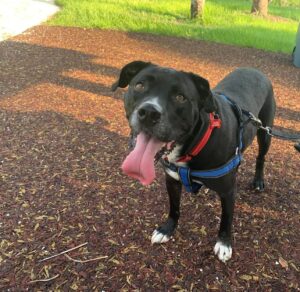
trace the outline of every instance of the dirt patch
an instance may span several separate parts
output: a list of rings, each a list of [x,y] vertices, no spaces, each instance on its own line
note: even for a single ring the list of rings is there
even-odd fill
[[[220,212],[219,202],[215,193],[202,191],[197,196],[183,195],[181,222],[173,240],[165,245],[150,245],[152,230],[166,218],[168,205],[162,172],[155,184],[145,188],[120,173],[120,165],[127,152],[127,140],[128,130],[124,115],[120,91],[112,95],[110,86],[123,65],[135,59],[147,60],[163,65],[197,73],[207,78],[213,86],[230,71],[239,66],[253,66],[265,72],[273,82],[278,106],[276,125],[293,133],[299,133],[300,119],[300,70],[292,66],[291,56],[192,40],[108,31],[39,26],[22,35],[0,44],[0,120],[0,178],[0,286],[2,290],[19,291],[32,290],[125,291],[167,291],[171,290],[194,291],[216,290],[225,291],[299,291],[300,265],[299,243],[300,215],[299,176],[300,156],[293,148],[293,143],[274,140],[268,156],[266,171],[266,191],[258,194],[248,188],[254,172],[256,144],[248,150],[239,172],[239,187],[234,224],[234,256],[226,265],[218,261],[212,251],[216,238]],[[89,244],[68,253],[73,259],[82,260],[101,258],[87,263],[77,262],[63,255],[43,262],[39,260],[86,242]]]

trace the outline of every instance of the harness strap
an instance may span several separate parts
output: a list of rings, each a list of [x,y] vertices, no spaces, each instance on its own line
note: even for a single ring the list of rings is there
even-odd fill
[[[215,127],[216,128],[220,128],[221,126],[221,120],[218,115],[211,113],[209,115],[209,123],[208,127],[206,131],[198,143],[198,144],[194,146],[190,153],[187,154],[181,157],[176,161],[179,162],[187,162],[191,160],[194,156],[198,155],[203,148],[204,148],[208,141]]]
[[[184,185],[187,192],[195,193],[201,188],[203,184],[197,181],[197,182],[193,181],[193,179],[197,178],[201,179],[206,178],[218,178],[223,176],[227,174],[237,167],[241,162],[242,158],[242,155],[238,154],[239,155],[234,156],[231,160],[224,165],[218,168],[210,170],[191,170],[190,168],[186,167],[176,167],[176,166],[172,164],[172,167],[168,166],[171,169],[175,170],[173,167],[175,166],[176,170],[180,177],[182,184]]]
[[[240,154],[238,154],[236,155],[224,165],[218,168],[210,170],[206,170],[202,171],[200,170],[190,171],[190,175],[191,177],[204,178],[216,178],[221,177],[227,174],[235,168],[240,164],[242,160],[242,155]]]
[[[300,140],[300,135],[298,134],[292,134],[276,129],[272,129],[271,127],[267,126],[263,126],[263,125],[262,121],[251,112],[243,109],[241,109],[242,114],[249,118],[245,121],[243,121],[242,125],[244,128],[247,124],[251,122],[255,127],[264,131],[270,136],[280,139],[284,140],[288,140],[295,141]],[[220,96],[224,98],[233,104],[235,103],[230,100],[224,95],[220,94]]]
[[[225,164],[220,167],[214,169],[208,170],[193,170],[188,167],[179,167],[165,160],[162,160],[163,165],[173,171],[178,173],[182,183],[185,187],[188,192],[196,193],[202,186],[203,184],[197,180],[196,182],[195,179],[201,179],[218,178],[223,176],[229,173],[234,169],[239,166],[242,160],[242,153],[241,153],[243,145],[242,141],[243,135],[243,129],[247,121],[245,123],[243,120],[243,112],[241,108],[234,102],[225,95],[220,94],[233,108],[237,118],[239,126],[238,135],[238,143],[235,155]],[[199,143],[194,147],[190,153],[180,158],[177,162],[184,162],[189,161],[201,151],[209,139],[214,128],[220,128],[221,124],[219,117],[213,114],[210,114],[210,124],[206,132]]]
[[[239,166],[242,160],[242,155],[239,153],[231,159],[224,165],[218,168],[210,170],[192,170],[188,167],[178,167],[175,165],[164,160],[162,161],[163,165],[173,171],[177,172],[179,176],[181,181],[185,188],[187,192],[195,193],[201,188],[203,184],[199,181],[195,182],[194,179],[205,179],[218,178],[223,176],[229,173],[238,166]]]
[[[246,124],[250,121],[249,119],[245,121],[243,119],[243,114],[247,115],[247,116],[252,113],[247,112],[242,109],[232,100],[228,97],[223,94],[218,94],[224,99],[229,103],[230,103],[233,108],[237,118],[239,126],[238,137],[238,144],[239,142],[237,149],[240,155],[243,147],[242,137],[243,139],[243,131]]]
[[[181,179],[182,183],[185,187],[188,192],[192,192],[192,182],[190,180],[190,168],[183,167],[179,167],[178,169],[178,173]]]

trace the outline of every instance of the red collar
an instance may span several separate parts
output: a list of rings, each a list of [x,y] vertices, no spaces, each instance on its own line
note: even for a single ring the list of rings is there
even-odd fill
[[[207,143],[211,135],[214,128],[220,128],[221,126],[221,120],[218,115],[214,114],[215,113],[210,113],[209,116],[209,124],[206,131],[200,140],[193,148],[190,152],[191,153],[186,154],[178,159],[177,162],[187,162],[191,160],[194,156],[198,155]]]

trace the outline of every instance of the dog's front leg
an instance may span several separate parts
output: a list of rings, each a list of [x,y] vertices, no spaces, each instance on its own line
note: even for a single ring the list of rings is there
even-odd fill
[[[181,182],[176,180],[167,174],[166,175],[166,185],[169,198],[170,209],[168,218],[166,222],[154,231],[152,236],[151,243],[163,243],[169,241],[170,237],[174,232],[177,226],[180,215],[180,203],[182,188]]]
[[[235,198],[236,190],[236,186],[235,184],[231,191],[225,194],[220,194],[222,211],[220,226],[217,243],[216,243],[214,248],[214,252],[218,257],[221,261],[225,262],[230,259],[232,255],[231,236],[232,223],[234,210]]]

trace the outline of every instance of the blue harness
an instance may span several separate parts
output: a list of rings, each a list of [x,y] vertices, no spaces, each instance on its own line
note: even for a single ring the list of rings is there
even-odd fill
[[[228,102],[232,107],[235,113],[238,120],[239,129],[238,134],[238,143],[235,154],[226,164],[214,169],[208,170],[193,170],[188,167],[181,167],[169,162],[165,160],[162,160],[164,167],[178,173],[180,177],[182,183],[185,187],[186,191],[189,192],[196,193],[203,185],[198,179],[214,178],[218,178],[224,176],[229,173],[234,169],[239,166],[242,160],[242,151],[243,145],[242,141],[243,135],[243,130],[246,123],[243,120],[243,113],[249,114],[240,108],[237,104],[226,96],[222,94],[219,95]]]

